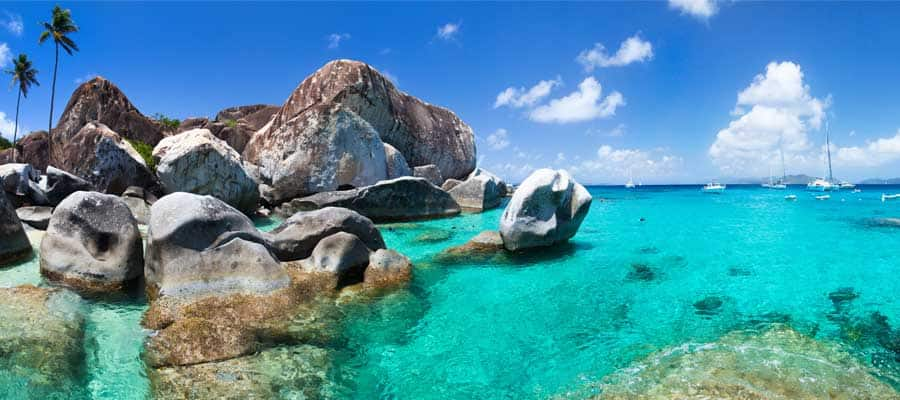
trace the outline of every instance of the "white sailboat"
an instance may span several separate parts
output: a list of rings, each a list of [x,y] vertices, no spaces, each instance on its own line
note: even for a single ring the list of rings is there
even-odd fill
[[[765,183],[761,185],[766,188],[779,190],[783,190],[787,188],[786,181],[786,176],[784,158],[783,147],[781,144],[781,140],[779,140],[779,148],[781,161],[782,171],[782,176],[779,180],[775,180],[770,167],[769,181],[767,184]]]
[[[884,202],[890,200],[896,200],[900,199],[900,194],[887,194],[883,193],[881,197],[883,203]]]
[[[716,194],[720,194],[724,192],[726,188],[726,185],[714,182],[710,182],[701,189],[702,192],[707,193]]]
[[[633,179],[630,168],[629,170],[629,179],[627,183],[623,186],[627,189],[631,189],[635,188],[635,184],[634,184]]]
[[[826,137],[827,172],[827,179],[822,178],[818,178],[814,180],[807,185],[807,190],[810,191],[823,192],[837,190],[838,186],[833,183],[834,179],[833,178],[830,153],[830,141],[828,124],[826,121],[826,127],[825,131]]]

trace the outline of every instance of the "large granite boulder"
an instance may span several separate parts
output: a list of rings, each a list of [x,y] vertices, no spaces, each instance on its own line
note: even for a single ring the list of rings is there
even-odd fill
[[[417,166],[413,168],[413,176],[427,179],[430,182],[436,186],[440,187],[444,183],[444,178],[439,168],[432,164],[428,164],[430,165]]]
[[[121,194],[128,186],[137,186],[146,187],[152,185],[154,178],[143,159],[131,145],[107,126],[100,123],[89,122],[65,142],[55,143],[52,148],[54,165],[86,180],[99,192],[115,194]]]
[[[496,181],[485,175],[481,175],[472,177],[450,189],[448,192],[455,201],[464,209],[476,211],[480,211],[494,208],[500,206],[502,194],[500,188],[496,183]]]
[[[91,184],[87,181],[67,172],[52,166],[47,166],[45,178],[41,182],[41,187],[44,191],[48,200],[51,205],[57,205],[74,192],[91,190]]]
[[[402,154],[395,148],[385,142],[384,148],[387,166],[387,178],[392,179],[405,176],[412,176],[413,173],[406,160]]]
[[[275,105],[258,104],[254,105],[240,106],[227,108],[218,112],[214,121],[222,123],[229,121],[245,122],[253,131],[258,130],[271,120],[272,116],[279,111],[280,107]]]
[[[164,136],[171,133],[169,129],[156,121],[142,115],[117,86],[102,77],[97,77],[81,84],[72,95],[56,126],[52,132],[52,147],[62,146],[71,141],[77,136],[84,126],[90,123],[95,123],[105,125],[125,139],[140,141],[154,147]],[[61,155],[53,149],[52,165],[64,166],[56,157]]]
[[[211,195],[246,213],[252,213],[256,208],[259,197],[258,186],[243,169],[241,156],[223,141],[217,138],[207,129],[196,129],[165,138],[154,148],[153,156],[157,161],[157,175],[162,186],[168,192],[187,192],[204,195]]]
[[[468,175],[467,180],[476,177],[482,176],[487,178],[493,181],[497,186],[501,196],[510,196],[512,191],[512,187],[508,184],[501,178],[495,174],[492,173],[481,168],[477,168]]]
[[[313,159],[322,157],[323,147],[331,133],[322,134],[317,132],[335,130],[331,126],[338,112],[355,116],[343,118],[350,125],[349,119],[365,121],[381,140],[399,150],[410,166],[435,164],[445,178],[463,178],[475,168],[475,145],[473,131],[449,110],[430,105],[397,90],[389,80],[366,64],[349,60],[337,60],[327,64],[303,81],[269,122],[253,138],[244,151],[245,159],[260,166],[262,178],[286,199],[292,197],[289,192],[291,181],[284,178],[278,164],[284,158]],[[309,174],[312,178],[322,177],[326,182],[351,180],[345,167],[342,179],[336,177],[339,171]],[[327,158],[342,158],[344,143],[330,144]],[[370,142],[370,129],[357,128],[357,141]],[[343,183],[355,186],[375,183],[371,180],[357,179],[360,183]],[[312,187],[315,191],[334,190],[326,188],[314,181]],[[316,144],[308,149],[302,146],[320,136],[326,137],[315,140]],[[293,196],[314,192],[298,190]],[[357,153],[350,152],[347,157],[358,159]],[[310,153],[304,156],[295,156],[296,153]],[[348,132],[344,136],[355,137]],[[356,127],[362,123],[352,122]]]
[[[330,206],[349,208],[377,222],[383,222],[439,218],[460,214],[460,208],[450,195],[423,178],[402,177],[394,179],[382,181],[370,186],[349,190],[320,193],[310,196],[293,200],[275,210],[282,215],[291,215],[296,212],[313,210]]]
[[[21,222],[34,228],[40,230],[46,230],[49,225],[49,221],[53,211],[53,207],[41,206],[27,206],[16,209],[16,213]]]
[[[573,180],[571,176],[564,170],[539,169],[531,174],[517,189],[503,213],[500,223],[500,232],[505,248],[512,251],[522,249],[547,246],[566,241],[575,235],[581,223],[589,211],[592,197],[584,187]]]
[[[383,143],[371,125],[354,112],[337,105],[317,105],[300,113],[296,117],[276,125],[271,123],[255,135],[244,151],[245,159],[258,166],[259,179],[272,190],[262,193],[271,202],[277,203],[302,195],[335,190],[347,187],[359,187],[373,184],[387,178],[387,164]]]
[[[50,280],[64,283],[78,289],[94,292],[104,292],[123,289],[128,283],[140,277],[144,263],[143,245],[137,223],[126,204],[117,196],[81,191],[69,196],[54,209],[46,234],[41,242],[40,261],[41,273]]]
[[[294,261],[309,257],[320,240],[339,232],[345,232],[353,234],[357,237],[369,248],[373,250],[385,248],[385,243],[380,233],[371,220],[350,209],[335,207],[327,207],[317,210],[297,213],[293,215],[272,231],[270,239],[271,248],[280,261]]]
[[[338,289],[342,287],[363,282],[366,269],[369,264],[371,250],[355,234],[344,232],[338,232],[319,241],[314,248],[310,257],[300,262],[301,267],[309,272],[317,274],[327,274],[335,279],[329,286]]]
[[[24,163],[33,165],[37,170],[45,170],[49,163],[49,137],[46,131],[35,131],[19,139],[15,144],[16,152],[14,160],[13,148],[0,151],[0,164],[13,163]]]
[[[412,264],[409,258],[392,249],[378,249],[371,253],[369,259],[369,263],[364,273],[364,283],[369,286],[378,287],[389,287],[408,282],[411,276],[412,270]]]
[[[183,121],[179,127],[178,132],[184,132],[189,130],[202,128],[209,129],[214,136],[225,141],[230,146],[241,154],[244,150],[246,145],[257,131],[265,125],[280,108],[279,106],[265,105],[258,105],[231,107],[220,111],[212,122],[207,118],[189,118]]]
[[[0,267],[1,267],[24,258],[31,254],[32,248],[27,236],[15,210],[5,195],[0,194]]]
[[[148,294],[153,298],[160,296],[190,297],[236,293],[267,293],[287,287],[289,283],[288,275],[268,249],[266,239],[257,231],[252,222],[246,215],[214,197],[178,192],[163,197],[153,204],[148,228],[145,273]]]
[[[15,208],[25,205],[46,205],[49,201],[43,190],[39,185],[40,173],[29,164],[17,163],[0,165],[0,184],[6,196]]]

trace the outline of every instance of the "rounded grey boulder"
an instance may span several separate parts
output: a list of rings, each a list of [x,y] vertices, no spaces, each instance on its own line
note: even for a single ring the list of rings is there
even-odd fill
[[[503,213],[500,223],[500,233],[505,248],[511,251],[528,248],[548,246],[565,241],[574,236],[589,210],[592,198],[585,188],[573,180],[566,170],[539,169],[531,174],[517,189]]]
[[[0,267],[19,260],[31,254],[32,249],[30,243],[16,212],[4,194],[0,192]]]
[[[382,249],[386,247],[382,236],[371,220],[354,211],[345,208],[335,207],[326,207],[318,210],[296,213],[271,232],[270,240],[271,248],[280,261],[291,261],[303,259],[309,257],[318,242],[324,238],[339,232],[347,232],[355,235],[370,249]]]
[[[302,262],[303,268],[310,272],[330,274],[336,279],[335,288],[339,288],[357,283],[363,282],[366,268],[369,263],[370,249],[355,235],[345,232],[338,232],[321,240],[314,249],[311,256]]]
[[[119,197],[95,192],[78,191],[69,196],[56,207],[50,219],[46,234],[41,242],[40,263],[41,273],[50,280],[64,283],[78,289],[101,292],[123,289],[126,283],[140,277],[143,264],[143,247],[137,224],[128,207]]]
[[[494,208],[500,205],[502,195],[500,189],[495,180],[485,175],[481,175],[472,177],[450,189],[448,192],[455,201],[464,209],[480,211]]]

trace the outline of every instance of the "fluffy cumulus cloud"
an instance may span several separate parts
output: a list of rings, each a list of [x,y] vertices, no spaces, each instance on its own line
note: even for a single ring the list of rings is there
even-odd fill
[[[834,163],[841,166],[860,167],[874,167],[900,160],[900,129],[894,136],[885,138],[879,138],[862,146],[839,147],[833,146]]]
[[[14,127],[14,122],[11,118],[7,117],[6,113],[0,110],[0,136],[10,141],[14,140],[13,139]]]
[[[460,23],[448,23],[438,27],[437,30],[437,37],[443,40],[452,40],[456,38],[460,30]]]
[[[669,0],[668,2],[670,7],[679,11],[683,14],[691,16],[703,20],[707,20],[718,12],[718,8],[715,0]]]
[[[489,147],[494,150],[501,150],[507,148],[510,144],[508,132],[506,129],[500,128],[491,134],[485,139]]]
[[[813,144],[816,140],[810,134],[819,132],[825,118],[825,112],[831,99],[822,100],[811,95],[809,86],[804,83],[804,76],[800,66],[791,62],[771,62],[766,68],[765,74],[758,74],[748,87],[738,93],[736,106],[731,114],[735,117],[726,128],[719,131],[708,152],[713,161],[724,174],[733,176],[764,175],[779,159],[780,151],[784,152],[789,169],[807,169],[819,158]]]
[[[4,12],[5,16],[1,21],[0,19],[0,25],[10,33],[16,36],[21,36],[24,30],[23,18],[19,15],[8,12]]]
[[[596,157],[582,160],[580,163],[572,165],[568,168],[576,177],[588,183],[615,183],[632,176],[637,180],[654,180],[673,176],[678,173],[683,162],[682,158],[668,153],[665,149],[659,148],[651,150],[633,149],[622,148],[618,149],[608,145],[603,145],[596,151]]]
[[[599,67],[606,67],[623,66],[638,62],[643,62],[652,59],[653,55],[653,51],[651,43],[640,38],[639,35],[634,35],[623,42],[615,54],[609,55],[603,44],[597,42],[592,49],[583,50],[577,57],[576,60],[583,65],[586,71],[590,72]]]
[[[6,43],[0,43],[0,68],[4,68],[11,64],[12,56],[12,52],[9,47]]]
[[[534,121],[544,123],[568,123],[586,121],[601,118],[605,118],[614,115],[617,108],[625,104],[624,96],[616,90],[604,98],[601,85],[594,77],[588,77],[578,85],[578,90],[566,96],[552,100],[546,104],[535,108],[529,113],[529,118]]]
[[[509,87],[498,94],[495,100],[494,108],[505,106],[516,108],[527,107],[533,106],[550,94],[552,89],[562,84],[561,77],[551,80],[543,80],[528,89],[521,87]]]
[[[333,33],[327,36],[328,48],[331,49],[335,49],[339,47],[342,42],[351,38],[351,35],[348,33]]]

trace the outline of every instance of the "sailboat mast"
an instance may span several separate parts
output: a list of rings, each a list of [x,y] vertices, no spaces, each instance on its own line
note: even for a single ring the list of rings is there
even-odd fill
[[[828,181],[833,183],[833,178],[831,161],[830,148],[829,126],[826,120],[826,150],[828,166]]]
[[[784,158],[783,145],[782,147],[781,142],[779,146],[781,160],[782,172],[782,183],[786,183],[786,176]]]

